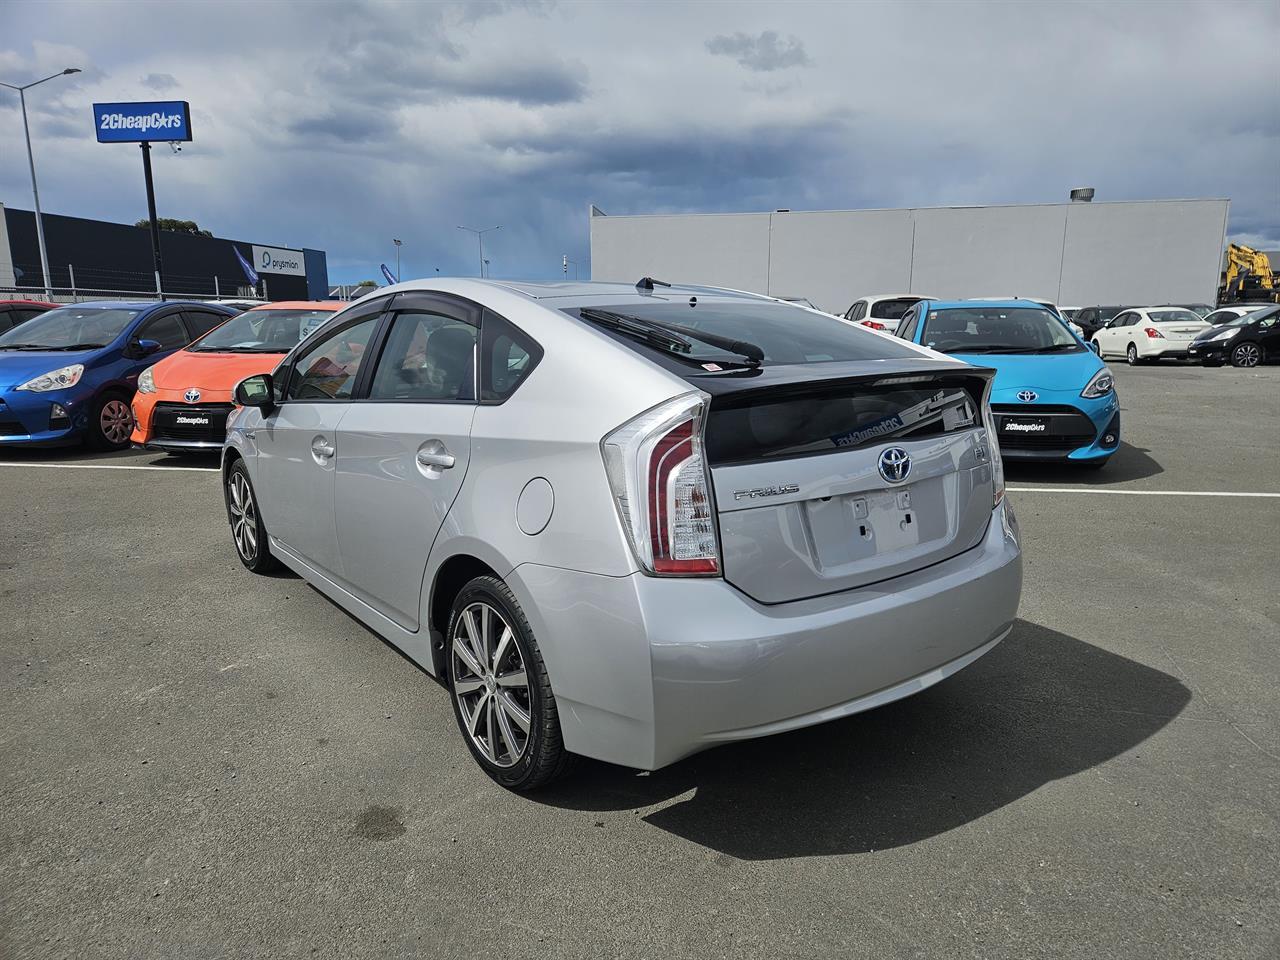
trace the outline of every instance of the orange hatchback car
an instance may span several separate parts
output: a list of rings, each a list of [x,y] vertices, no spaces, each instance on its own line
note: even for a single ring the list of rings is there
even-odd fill
[[[285,301],[258,306],[227,321],[184,348],[145,370],[140,376],[133,401],[134,429],[130,440],[136,445],[173,452],[210,452],[222,449],[227,416],[233,407],[232,390],[243,378],[271,371],[298,342],[349,304],[338,301]]]

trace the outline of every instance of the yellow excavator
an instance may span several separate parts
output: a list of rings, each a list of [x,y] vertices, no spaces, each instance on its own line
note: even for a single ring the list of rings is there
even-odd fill
[[[1227,249],[1227,265],[1219,291],[1219,305],[1244,302],[1277,302],[1279,293],[1268,256],[1263,252],[1247,246],[1231,243]]]

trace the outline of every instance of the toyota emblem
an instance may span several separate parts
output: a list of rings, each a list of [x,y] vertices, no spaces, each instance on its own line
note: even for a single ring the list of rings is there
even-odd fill
[[[189,388],[183,395],[186,402],[194,404],[200,400],[201,394],[199,390],[195,388]]]
[[[1022,390],[1016,394],[1018,400],[1027,403],[1035,402],[1038,398],[1038,394],[1034,391],[1030,390]]]
[[[911,468],[911,458],[907,451],[899,447],[892,447],[884,450],[880,455],[878,465],[879,472],[884,479],[891,483],[900,483],[908,478]]]

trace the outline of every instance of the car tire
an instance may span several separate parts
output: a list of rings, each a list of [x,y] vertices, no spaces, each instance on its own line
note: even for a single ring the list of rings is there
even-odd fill
[[[89,446],[95,450],[106,451],[122,450],[128,447],[133,429],[133,418],[129,396],[122,391],[109,390],[96,397],[91,409],[86,437]]]
[[[1139,365],[1143,362],[1142,358],[1138,355],[1135,343],[1130,343],[1127,348],[1126,355],[1127,363],[1131,366],[1135,366]]]
[[[1231,354],[1231,362],[1234,367],[1245,368],[1250,368],[1258,366],[1264,361],[1264,355],[1262,345],[1249,341],[1234,345]]]
[[[244,462],[237,459],[227,472],[224,484],[224,493],[236,553],[242,564],[252,572],[259,574],[269,573],[279,568],[281,562],[270,553],[268,534],[261,518],[251,480]]]
[[[1092,350],[1096,355],[1101,356],[1101,348],[1099,344],[1096,340],[1090,340],[1089,345]]]
[[[502,580],[489,576],[474,578],[462,588],[452,605],[446,644],[447,672],[456,721],[464,740],[479,766],[498,784],[514,791],[529,791],[546,785],[568,772],[573,756],[564,749],[556,704],[545,665],[532,629],[516,597]]]

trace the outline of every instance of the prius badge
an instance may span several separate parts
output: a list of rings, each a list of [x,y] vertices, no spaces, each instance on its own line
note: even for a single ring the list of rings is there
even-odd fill
[[[798,484],[791,483],[734,491],[734,500],[753,499],[791,494],[800,492]]]

